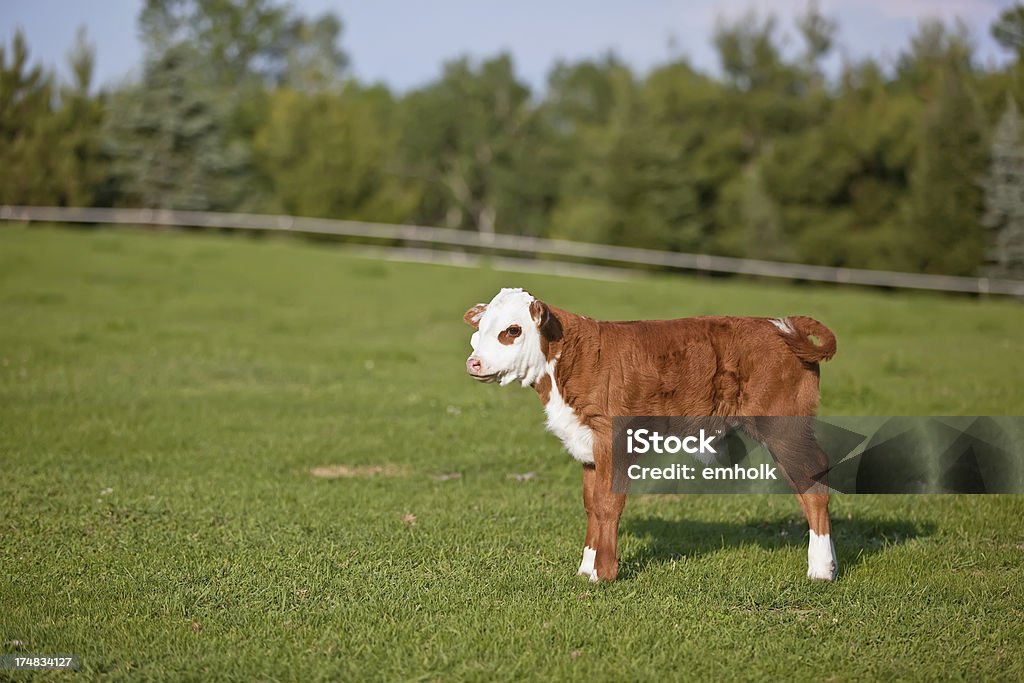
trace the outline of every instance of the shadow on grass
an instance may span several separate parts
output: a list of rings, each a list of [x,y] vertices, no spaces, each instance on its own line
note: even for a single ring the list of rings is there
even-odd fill
[[[803,517],[791,516],[753,523],[723,522],[692,520],[670,520],[654,516],[623,519],[622,530],[640,540],[642,545],[640,549],[621,558],[620,579],[631,579],[643,572],[647,566],[669,563],[683,557],[696,558],[727,548],[756,545],[769,550],[791,547],[807,548],[808,536],[807,525]],[[871,556],[912,539],[930,536],[936,531],[936,524],[930,523],[863,518],[833,520],[834,535],[840,578],[845,570],[858,565]]]

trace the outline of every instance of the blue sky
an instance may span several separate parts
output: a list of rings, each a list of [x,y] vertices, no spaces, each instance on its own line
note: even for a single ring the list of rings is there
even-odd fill
[[[798,44],[790,18],[806,6],[806,0],[631,0],[518,0],[514,3],[477,0],[293,0],[299,11],[311,15],[333,9],[346,24],[342,44],[351,57],[354,74],[365,81],[382,81],[400,91],[423,84],[438,76],[443,61],[465,54],[481,58],[505,50],[512,53],[520,75],[536,89],[542,87],[551,65],[558,59],[574,60],[598,56],[611,49],[640,72],[675,55],[685,55],[699,68],[713,72],[718,65],[709,40],[718,16],[736,18],[752,7],[777,13],[791,48]],[[8,43],[18,25],[24,29],[35,60],[62,67],[78,26],[83,24],[97,49],[97,84],[113,84],[137,71],[142,51],[136,35],[136,19],[142,0],[0,0],[0,42]],[[840,22],[840,46],[851,58],[871,54],[893,62],[922,19],[961,17],[971,30],[982,61],[1006,59],[987,33],[991,21],[1013,0],[821,0],[820,7]]]

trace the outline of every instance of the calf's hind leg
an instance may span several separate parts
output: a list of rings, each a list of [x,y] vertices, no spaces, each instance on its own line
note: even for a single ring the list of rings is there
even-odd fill
[[[830,519],[828,510],[829,494],[825,493],[798,493],[797,496],[808,522],[810,530],[810,538],[808,548],[808,578],[815,580],[833,581],[837,571],[837,563],[834,545],[830,537]]]
[[[834,546],[830,537],[831,528],[828,507],[827,478],[824,474],[828,469],[828,458],[814,437],[810,421],[783,418],[778,420],[765,422],[761,427],[763,440],[781,467],[783,474],[794,489],[809,525],[808,566],[807,577],[813,580],[833,581],[838,567]]]

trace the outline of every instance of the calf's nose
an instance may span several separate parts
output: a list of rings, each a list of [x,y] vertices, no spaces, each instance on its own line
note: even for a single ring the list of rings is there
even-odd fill
[[[467,359],[466,363],[466,367],[467,371],[471,374],[479,374],[482,369],[482,365],[481,361],[477,358],[472,356]]]

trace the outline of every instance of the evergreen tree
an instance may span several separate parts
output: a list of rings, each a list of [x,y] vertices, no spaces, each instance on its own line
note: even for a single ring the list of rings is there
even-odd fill
[[[18,30],[15,34],[8,54],[6,46],[0,44],[0,202],[14,204],[47,204],[53,201],[50,173],[53,140],[50,136],[53,120],[52,104],[54,97],[53,77],[39,65],[29,67],[29,50],[22,31]]]
[[[208,78],[223,87],[235,87],[251,79],[274,85],[287,85],[295,88],[333,86],[341,81],[349,60],[338,44],[343,24],[334,14],[326,13],[312,20],[297,14],[290,5],[274,0],[146,0],[139,18],[140,29],[145,44],[151,52],[159,53],[186,42],[198,56],[196,67],[205,70]]]
[[[105,180],[104,162],[99,150],[98,133],[102,117],[102,103],[89,94],[93,65],[93,50],[80,29],[76,44],[68,57],[75,82],[59,86],[53,75],[38,65],[29,68],[29,51],[22,32],[16,31],[9,58],[6,48],[0,44],[0,203],[79,206],[91,203]]]
[[[992,91],[995,97],[992,103],[993,109],[1001,105],[1003,96],[1008,92],[1019,100],[1024,98],[1024,32],[1024,4],[1017,3],[1004,10],[991,26],[991,34],[998,44],[1015,57],[1015,61],[1001,74],[995,74],[1000,82]]]
[[[798,30],[805,45],[804,62],[804,67],[813,78],[815,87],[822,87],[824,80],[820,63],[833,49],[838,28],[837,21],[822,14],[817,0],[810,0],[805,13],[798,17],[796,21]]]
[[[983,116],[966,74],[954,63],[947,63],[934,83],[935,95],[927,107],[919,129],[918,148],[911,177],[907,205],[907,226],[903,249],[909,258],[912,269],[923,272],[957,275],[975,275],[983,259],[985,240],[981,223],[982,197],[977,181],[984,169],[984,143]]]
[[[121,90],[112,98],[105,134],[107,149],[113,160],[113,172],[125,203],[147,207],[198,210],[223,210],[237,208],[242,202],[240,195],[247,153],[240,145],[230,143],[228,133],[229,107],[217,90],[202,79],[203,70],[198,66],[199,57],[187,44],[177,44],[148,60],[141,84]]]
[[[1003,11],[991,27],[991,35],[1003,48],[1016,52],[1019,56],[1024,55],[1024,5],[1018,3]]]
[[[996,277],[1024,278],[1024,147],[1021,136],[1022,130],[1021,118],[1016,103],[1012,98],[1008,98],[1006,107],[993,136],[991,146],[991,160],[988,174],[983,184],[986,210],[983,221],[984,225],[992,231],[991,248],[988,254],[988,273]]]
[[[90,93],[95,59],[95,48],[87,40],[84,27],[79,29],[74,45],[68,54],[68,62],[74,81],[59,87],[59,107],[55,115],[56,134],[54,142],[62,166],[56,175],[62,187],[56,203],[72,206],[86,206],[96,203],[104,205],[113,200],[108,180],[109,160],[102,150],[102,131],[105,103],[102,96],[95,96]]]

